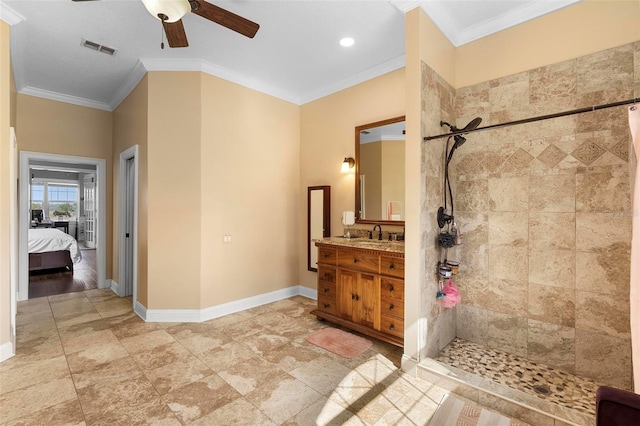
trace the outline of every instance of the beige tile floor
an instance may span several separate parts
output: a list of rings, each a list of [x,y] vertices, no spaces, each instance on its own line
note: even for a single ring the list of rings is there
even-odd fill
[[[145,323],[131,311],[131,298],[121,299],[107,289],[45,297],[18,303],[17,355],[0,364],[0,425],[127,425],[142,424],[165,425],[195,424],[200,425],[426,425],[447,391],[398,371],[401,349],[374,340],[374,347],[357,359],[346,359],[310,344],[304,338],[313,331],[329,325],[308,314],[316,302],[298,296],[202,323]]]

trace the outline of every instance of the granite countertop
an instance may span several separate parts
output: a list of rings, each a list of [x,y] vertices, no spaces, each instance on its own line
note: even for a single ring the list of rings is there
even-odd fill
[[[400,253],[404,253],[404,242],[400,241],[392,241],[363,238],[328,237],[321,239],[314,239],[313,241],[317,243],[325,244],[348,247],[382,251]]]

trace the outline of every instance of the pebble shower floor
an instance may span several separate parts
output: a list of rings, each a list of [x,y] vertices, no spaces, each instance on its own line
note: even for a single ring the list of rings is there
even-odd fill
[[[511,354],[493,349],[461,339],[455,338],[434,360],[480,376],[560,405],[586,413],[595,415],[595,394],[598,384],[592,380],[578,376]]]

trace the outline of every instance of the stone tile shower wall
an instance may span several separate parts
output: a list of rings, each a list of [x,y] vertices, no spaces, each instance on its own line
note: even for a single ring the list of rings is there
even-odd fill
[[[467,142],[455,154],[450,171],[454,186],[455,218],[463,233],[464,243],[452,253],[461,263],[457,284],[462,294],[462,304],[456,308],[456,332],[459,337],[513,353],[618,387],[631,388],[631,358],[629,316],[629,276],[631,229],[631,200],[630,181],[635,166],[628,123],[627,110],[625,106],[467,135]],[[460,89],[456,93],[455,115],[460,128],[477,115],[483,118],[482,126],[628,99],[640,96],[640,42]]]
[[[438,280],[436,274],[436,267],[439,256],[439,250],[435,243],[439,231],[435,214],[442,199],[442,186],[444,145],[440,143],[423,143],[421,165],[422,198],[421,223],[421,245],[424,249],[425,270],[421,278],[421,292],[422,308],[421,317],[425,322],[425,339],[421,358],[436,356],[455,336],[456,329],[455,310],[442,308],[436,297],[438,289]],[[454,114],[455,90],[426,64],[422,62],[421,67],[422,84],[421,105],[422,135],[440,134],[441,130],[439,124],[441,120],[452,122]]]

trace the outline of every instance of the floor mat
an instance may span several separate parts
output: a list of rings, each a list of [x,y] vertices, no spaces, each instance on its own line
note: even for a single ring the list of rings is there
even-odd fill
[[[306,340],[315,345],[346,358],[355,358],[361,355],[372,347],[372,342],[366,339],[344,331],[334,328],[325,328],[315,332],[308,336]]]

